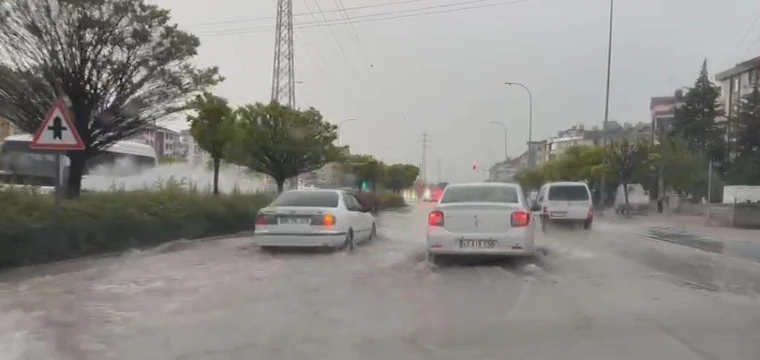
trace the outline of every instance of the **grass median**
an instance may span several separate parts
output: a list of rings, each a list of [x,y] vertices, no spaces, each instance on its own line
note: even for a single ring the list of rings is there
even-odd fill
[[[56,213],[53,196],[37,193],[30,189],[0,189],[0,268],[4,268],[62,260],[86,256],[117,252],[133,248],[145,248],[180,239],[194,239],[231,234],[254,230],[256,212],[273,200],[273,193],[243,193],[239,191],[215,196],[207,190],[201,190],[194,186],[171,179],[155,184],[152,188],[134,191],[113,188],[112,191],[84,193],[78,199],[63,201],[61,214]],[[377,210],[400,208],[406,206],[402,196],[386,193],[375,194],[364,193],[360,197],[364,201],[372,202]]]
[[[172,180],[156,184],[154,188],[135,191],[126,191],[118,189],[108,192],[83,193],[80,198],[63,202],[60,215],[56,214],[53,196],[39,194],[27,189],[0,189],[0,268],[47,262],[91,255],[122,251],[127,249],[148,247],[179,239],[195,239],[254,230],[256,212],[272,201],[272,195],[263,193],[248,194],[237,191],[217,196],[193,186]]]

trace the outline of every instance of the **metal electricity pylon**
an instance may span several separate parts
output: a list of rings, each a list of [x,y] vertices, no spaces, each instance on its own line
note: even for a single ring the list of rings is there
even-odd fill
[[[277,0],[276,26],[272,80],[271,99],[285,105],[295,108],[295,87],[294,64],[293,27],[293,23],[292,0]]]

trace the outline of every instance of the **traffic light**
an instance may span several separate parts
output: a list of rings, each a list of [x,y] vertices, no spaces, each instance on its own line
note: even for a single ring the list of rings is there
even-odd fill
[[[362,191],[367,191],[368,189],[368,183],[367,181],[363,181],[361,185]]]

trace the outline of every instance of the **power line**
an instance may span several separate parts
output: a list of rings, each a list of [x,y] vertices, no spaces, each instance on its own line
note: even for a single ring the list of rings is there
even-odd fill
[[[360,40],[356,31],[351,21],[351,18],[346,11],[344,6],[342,0],[333,0],[339,10],[342,10],[341,17],[347,21],[349,29],[350,34],[355,45],[361,57],[370,65],[373,63],[362,46]],[[371,80],[373,80],[372,74],[368,66],[364,66]]]
[[[355,76],[357,73],[346,53],[340,41],[335,33],[332,28],[333,27],[328,27],[328,30],[332,36],[335,40],[342,55],[347,62],[352,72]],[[314,4],[316,5],[318,13],[319,13],[324,21],[328,21],[318,1],[314,0]]]
[[[363,15],[355,16],[351,18],[353,24],[388,20],[432,15],[500,6],[513,5],[534,1],[535,0],[513,0],[505,2],[501,2],[476,5],[452,9],[446,9],[416,13],[408,14],[403,13],[461,5],[486,2],[491,0],[476,0],[422,8]],[[244,29],[230,30],[205,33],[198,34],[198,36],[220,36],[244,34],[251,34],[268,32],[272,30],[273,26],[260,26]],[[329,27],[337,25],[347,25],[348,23],[342,19],[325,22],[306,22],[294,24],[294,28],[305,29],[319,27]]]
[[[374,4],[339,9],[324,10],[324,13],[340,13],[343,11],[349,11],[366,9],[383,7],[414,3],[425,1],[430,1],[428,0],[406,0],[392,3]],[[222,25],[240,23],[253,22],[269,20],[275,20],[277,17],[260,17],[232,20],[224,20],[208,22],[189,24],[189,26],[196,26],[200,27],[205,26]],[[313,12],[308,12],[306,13],[301,13],[293,14],[293,17],[300,17],[313,15]]]
[[[738,44],[737,45],[737,50],[744,42],[752,31],[754,27],[760,19],[760,11],[758,11],[758,13],[750,24],[745,33]],[[756,41],[752,43],[748,49],[749,50],[754,44],[757,40],[754,40]]]

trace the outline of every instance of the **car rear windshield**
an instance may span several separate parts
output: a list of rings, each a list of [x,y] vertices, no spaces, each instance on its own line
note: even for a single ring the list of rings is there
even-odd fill
[[[443,203],[481,202],[508,203],[519,203],[519,200],[517,188],[504,186],[463,186],[461,187],[451,187],[446,189],[440,202]]]
[[[328,207],[333,208],[338,207],[339,199],[338,193],[330,191],[290,191],[281,194],[270,206],[282,206],[305,207]]]
[[[586,187],[581,185],[554,185],[549,188],[548,196],[548,200],[555,201],[585,201],[589,200],[589,196],[588,191]]]

